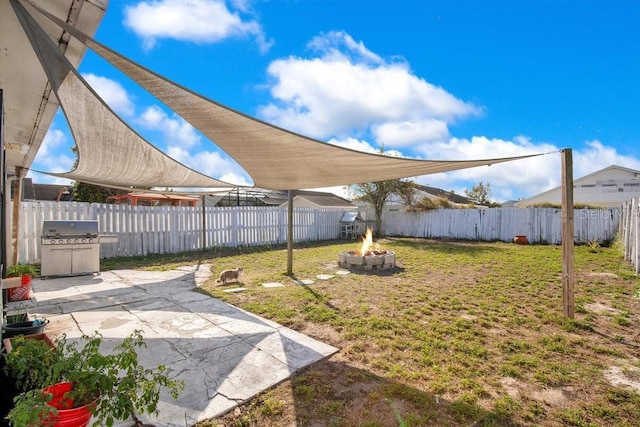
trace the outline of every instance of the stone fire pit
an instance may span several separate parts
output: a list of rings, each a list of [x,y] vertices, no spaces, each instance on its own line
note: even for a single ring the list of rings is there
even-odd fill
[[[339,253],[339,266],[343,268],[368,271],[379,270],[388,270],[394,268],[396,265],[395,253],[391,251],[381,250],[378,246],[373,244],[373,236],[372,229],[368,228],[362,242],[362,246],[360,250],[347,251]]]
[[[367,271],[380,270],[388,270],[394,268],[396,264],[395,252],[389,251],[372,251],[368,252],[364,255],[361,255],[359,251],[346,251],[339,254],[339,267],[344,268]]]

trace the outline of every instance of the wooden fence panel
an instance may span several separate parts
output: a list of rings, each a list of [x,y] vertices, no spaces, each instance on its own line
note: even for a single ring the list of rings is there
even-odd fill
[[[618,239],[622,242],[625,260],[629,261],[635,268],[636,274],[640,273],[640,198],[635,198],[624,203],[621,211],[620,226],[618,233]]]

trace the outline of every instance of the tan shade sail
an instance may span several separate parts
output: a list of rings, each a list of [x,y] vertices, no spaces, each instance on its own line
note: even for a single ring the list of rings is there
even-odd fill
[[[128,76],[200,131],[244,168],[254,181],[256,187],[281,190],[299,189],[334,186],[418,176],[510,161],[541,155],[537,154],[503,158],[474,160],[440,161],[399,158],[365,153],[335,146],[294,133],[251,117],[206,98],[164,78],[105,46],[73,27],[42,10],[38,10]],[[95,168],[107,174],[111,172],[110,160],[106,158],[94,158]],[[140,171],[140,179],[149,183],[158,169],[151,166],[149,170]],[[90,144],[95,144],[105,137],[92,140]],[[102,180],[110,179],[108,174]],[[92,145],[88,149],[93,152]]]
[[[14,9],[48,77],[49,81],[65,115],[77,146],[78,161],[74,170],[66,173],[46,173],[74,180],[108,186],[131,189],[144,189],[154,187],[183,187],[190,188],[221,187],[230,188],[234,185],[214,179],[190,169],[166,155],[145,140],[118,117],[94,92],[37,23],[18,2],[12,1]]]

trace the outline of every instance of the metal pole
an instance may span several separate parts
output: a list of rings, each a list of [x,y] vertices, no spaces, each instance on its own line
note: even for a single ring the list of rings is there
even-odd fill
[[[572,155],[572,149],[563,149],[562,152],[562,274],[563,296],[563,315],[568,318],[574,319],[574,225],[573,186]]]
[[[12,265],[17,265],[19,262],[19,241],[20,219],[20,211],[22,195],[22,177],[23,171],[22,167],[16,166],[15,169],[15,174],[17,178],[16,186],[14,190],[13,201],[13,211],[12,232],[11,236],[12,244]]]
[[[288,220],[287,227],[288,225],[287,246],[287,276],[293,276],[293,190],[288,190]]]

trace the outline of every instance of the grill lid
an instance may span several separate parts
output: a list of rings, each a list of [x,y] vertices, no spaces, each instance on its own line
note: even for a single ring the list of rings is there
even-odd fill
[[[92,220],[46,220],[43,222],[42,237],[47,238],[76,237],[86,237],[90,238],[97,237],[99,232],[98,221]]]

